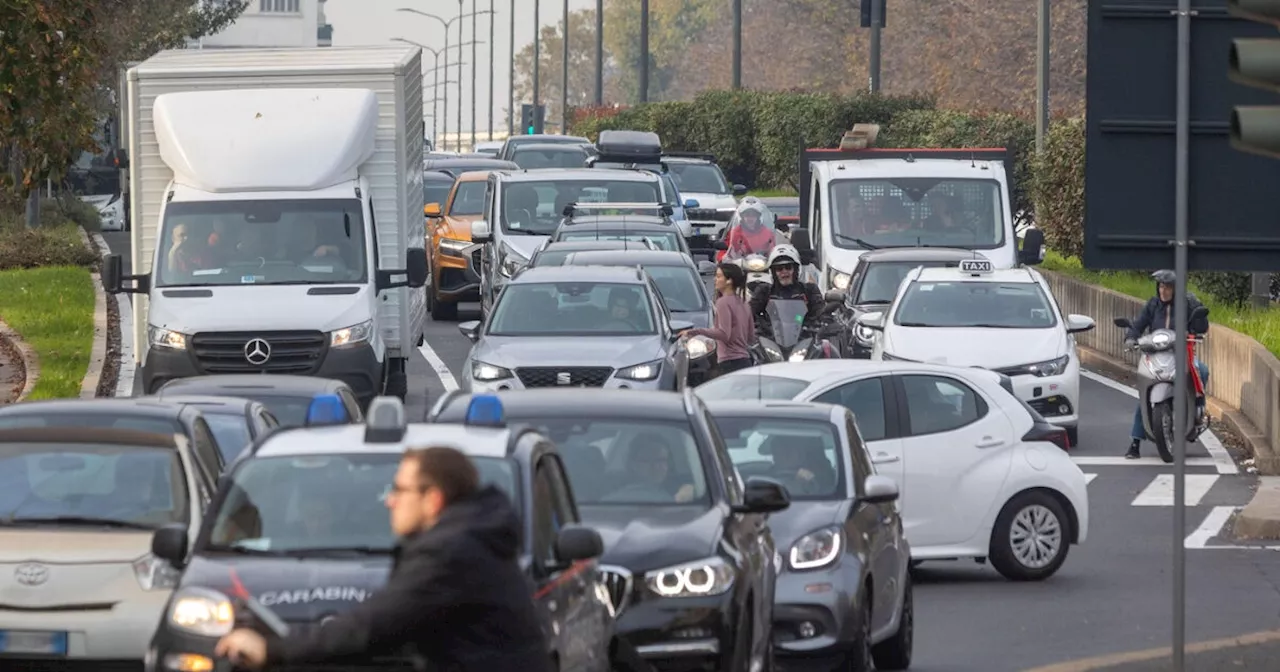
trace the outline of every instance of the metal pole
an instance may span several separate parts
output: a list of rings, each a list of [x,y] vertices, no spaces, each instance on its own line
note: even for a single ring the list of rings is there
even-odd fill
[[[640,0],[640,36],[641,50],[639,68],[639,103],[648,103],[649,89],[649,71],[650,49],[649,31],[650,13],[650,0]]]
[[[433,130],[432,139],[432,143],[434,147],[438,147],[439,127],[438,105],[439,101],[439,75],[440,71],[439,58],[439,52],[434,52],[435,59],[433,64],[434,78],[433,82],[432,119],[432,126]],[[445,54],[447,63],[447,51]]]
[[[1037,76],[1036,142],[1036,151],[1039,156],[1044,150],[1045,137],[1049,127],[1050,105],[1049,94],[1051,26],[1050,0],[1040,0],[1038,13],[1037,56],[1038,63]]]
[[[604,0],[596,0],[595,27],[595,106],[602,106],[604,97],[603,72],[603,61],[604,51],[603,28]]]
[[[440,127],[442,131],[443,143],[438,143],[443,151],[447,151],[448,147],[447,139],[448,133],[447,115],[449,107],[447,78],[448,56],[450,52],[450,44],[448,27],[446,24],[445,29],[444,50],[445,54],[444,58],[445,76],[446,81],[443,87],[443,99],[442,104],[444,112],[440,121]]]
[[[495,63],[495,30],[496,14],[494,4],[494,0],[489,0],[489,63],[488,110],[487,114],[488,122],[488,140],[493,141],[493,122]]]
[[[538,119],[537,111],[540,101],[540,0],[534,0],[534,38],[532,96],[532,101],[535,131],[541,133],[542,131]]]
[[[510,16],[509,50],[508,105],[507,111],[508,115],[508,136],[515,135],[514,89],[514,82],[516,53],[515,44],[515,29],[516,25],[515,12],[515,6],[516,0],[510,0],[509,6]]]
[[[462,102],[463,98],[462,91],[462,49],[465,45],[463,34],[463,0],[458,0],[459,4],[459,16],[454,20],[458,21],[458,39],[459,53],[457,65],[457,84],[458,98],[456,108],[457,113],[456,124],[457,134],[455,144],[455,150],[461,150],[462,146],[462,125],[463,111]]]
[[[733,0],[732,7],[732,89],[741,89],[742,65],[742,15],[743,9],[741,0]]]
[[[477,60],[477,30],[478,14],[476,8],[477,3],[476,0],[472,0],[473,6],[473,11],[471,16],[472,22],[472,45],[471,78],[470,82],[471,102],[471,121],[470,125],[471,135],[471,145],[473,152],[476,142],[476,134],[477,96],[476,77],[478,61]]]
[[[871,28],[869,72],[869,88],[872,93],[879,92],[881,75],[881,25],[882,17],[880,0],[871,0]]]
[[[1188,312],[1187,291],[1189,228],[1188,216],[1189,182],[1190,64],[1191,34],[1190,30],[1191,0],[1179,0],[1177,14],[1176,147],[1175,154],[1175,265],[1176,280],[1174,303],[1174,318],[1176,325],[1176,348],[1186,348]],[[1175,470],[1173,537],[1173,672],[1183,672],[1185,668],[1185,616],[1186,586],[1185,557],[1186,513],[1185,508],[1186,434],[1189,426],[1187,358],[1180,350],[1176,360],[1173,410]]]
[[[1251,302],[1254,308],[1265,309],[1269,307],[1271,302],[1270,295],[1270,275],[1266,273],[1253,273],[1251,276]]]
[[[569,0],[564,0],[563,7],[562,49],[561,90],[561,101],[562,105],[560,134],[567,134],[569,115],[568,108],[569,94],[568,96],[569,56]]]

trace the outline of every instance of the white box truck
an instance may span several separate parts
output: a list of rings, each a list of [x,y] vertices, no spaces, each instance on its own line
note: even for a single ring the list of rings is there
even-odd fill
[[[420,50],[414,46],[356,48],[180,50],[162,52],[130,69],[127,78],[133,275],[123,276],[120,257],[108,258],[102,277],[108,291],[133,293],[136,349],[145,395],[174,378],[235,373],[275,373],[319,376],[348,382],[363,403],[382,393],[403,397],[407,387],[405,366],[411,348],[422,343],[425,318],[425,284],[422,85]]]

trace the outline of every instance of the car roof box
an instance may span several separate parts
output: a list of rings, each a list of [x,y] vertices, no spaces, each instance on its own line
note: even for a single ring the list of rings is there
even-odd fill
[[[661,164],[662,151],[660,137],[655,133],[643,131],[623,130],[602,130],[595,144],[599,152],[598,163]]]

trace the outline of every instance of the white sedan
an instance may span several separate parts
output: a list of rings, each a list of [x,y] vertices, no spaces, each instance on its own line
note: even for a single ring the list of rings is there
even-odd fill
[[[1073,334],[1093,329],[1096,323],[1087,316],[1062,314],[1045,279],[1031,268],[992,270],[989,260],[965,260],[959,268],[918,268],[906,275],[892,304],[883,312],[869,313],[858,318],[859,330],[868,329],[873,333],[871,359],[916,361],[985,368],[1010,376],[1017,395],[1053,424],[1066,428],[1072,446],[1078,442],[1080,364]]]
[[[841,359],[777,363],[729,373],[700,386],[694,391],[705,400],[752,399],[785,399],[836,404],[852,409],[861,435],[878,473],[893,477],[900,488],[904,522],[913,562],[961,558],[988,559],[1003,576],[1015,580],[1042,580],[1054,574],[1064,562],[1070,545],[1085,542],[1088,528],[1088,497],[1084,473],[1070,460],[1065,429],[1050,424],[1013,393],[1008,378],[991,371],[932,364]]]

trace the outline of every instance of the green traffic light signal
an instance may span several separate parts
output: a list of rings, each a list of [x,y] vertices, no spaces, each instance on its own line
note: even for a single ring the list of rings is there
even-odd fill
[[[535,127],[531,125],[527,128],[526,135],[531,135],[535,134]]]

